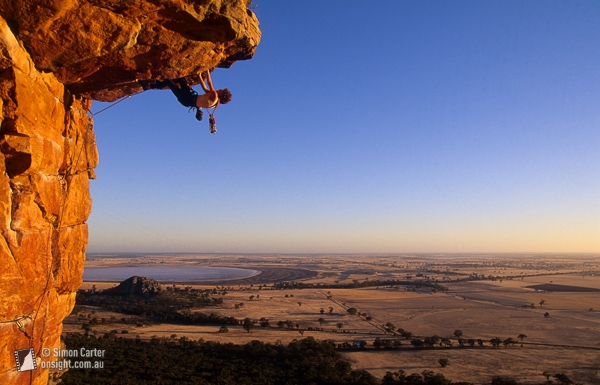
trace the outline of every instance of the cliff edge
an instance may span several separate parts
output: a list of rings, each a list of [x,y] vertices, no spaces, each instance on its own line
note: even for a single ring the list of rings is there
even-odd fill
[[[42,367],[54,357],[45,357],[45,352],[61,346],[62,321],[73,309],[76,290],[81,286],[88,231],[86,221],[91,211],[89,184],[98,161],[93,122],[89,109],[91,100],[111,101],[140,92],[155,81],[182,78],[195,85],[201,71],[230,66],[236,61],[251,58],[260,40],[258,21],[244,0],[0,0],[0,360],[0,384],[45,384],[59,373]],[[31,363],[20,367],[14,351],[32,349],[36,369],[30,370]]]

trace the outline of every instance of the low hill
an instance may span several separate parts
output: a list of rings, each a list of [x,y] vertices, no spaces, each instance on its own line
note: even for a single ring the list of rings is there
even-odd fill
[[[101,294],[110,295],[148,295],[157,294],[162,291],[162,287],[158,281],[145,277],[133,276],[123,281],[117,286],[113,288],[103,290]]]

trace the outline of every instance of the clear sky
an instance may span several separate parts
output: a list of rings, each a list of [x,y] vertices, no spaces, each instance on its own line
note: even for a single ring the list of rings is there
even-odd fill
[[[94,118],[100,157],[96,180],[90,182],[94,208],[89,220],[89,251],[325,253],[408,252],[600,252],[600,1],[587,1],[302,1],[254,0],[263,36],[254,58],[212,73],[216,88],[229,87],[234,99],[216,111],[218,134],[210,135],[207,116],[201,123],[167,91],[150,90],[127,99]],[[93,112],[109,105],[95,102]]]

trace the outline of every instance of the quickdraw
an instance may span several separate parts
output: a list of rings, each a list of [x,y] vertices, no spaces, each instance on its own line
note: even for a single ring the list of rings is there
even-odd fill
[[[212,134],[216,134],[217,130],[216,125],[216,120],[214,116],[214,111],[213,113],[209,113],[209,121],[210,133]]]

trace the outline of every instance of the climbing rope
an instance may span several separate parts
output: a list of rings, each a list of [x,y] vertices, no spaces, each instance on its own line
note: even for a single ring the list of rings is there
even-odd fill
[[[131,96],[132,95],[129,95],[113,103],[107,107],[97,112],[93,113],[90,112],[92,111],[87,111],[90,113],[91,117],[93,117],[103,112],[116,105],[120,103]]]

